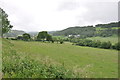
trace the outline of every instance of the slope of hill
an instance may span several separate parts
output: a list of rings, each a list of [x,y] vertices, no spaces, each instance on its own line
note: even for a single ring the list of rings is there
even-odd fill
[[[18,37],[16,36],[21,35],[25,33],[24,31],[20,30],[12,30],[7,33],[3,35],[5,36],[3,37]]]
[[[52,32],[53,36],[63,36],[74,35],[78,35],[88,37],[100,36],[101,37],[107,37],[115,35],[118,35],[118,32],[120,29],[118,26],[119,26],[117,22],[115,23],[101,24],[95,25],[95,27],[91,26],[87,26],[81,27],[80,26],[74,27],[70,27],[66,29],[59,31],[57,31],[53,33]]]
[[[37,32],[28,32],[31,36],[32,37],[33,37],[37,36],[39,32],[35,31]],[[57,31],[48,31],[49,32],[47,33],[51,35],[55,32]]]
[[[94,27],[90,26],[86,27],[72,27],[65,29],[61,31],[58,31],[53,33],[54,36],[61,36],[59,35],[67,36],[72,34],[73,35],[79,35],[77,34],[81,35],[85,35],[90,36],[94,35],[95,29]]]
[[[31,36],[32,37],[38,36],[36,35],[40,32],[28,32]]]

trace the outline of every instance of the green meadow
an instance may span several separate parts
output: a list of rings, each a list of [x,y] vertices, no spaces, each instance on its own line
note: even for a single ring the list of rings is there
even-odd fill
[[[94,37],[88,38],[86,39],[95,40],[99,40],[103,42],[105,42],[109,41],[113,44],[118,43],[118,36],[114,35],[116,36],[106,37]]]
[[[96,30],[105,30],[109,28],[105,28],[97,27]],[[113,27],[110,29],[120,29],[120,27]]]
[[[85,47],[73,45],[71,43],[67,42],[66,42],[62,44],[52,43],[47,42],[43,42],[29,41],[31,42],[23,41],[13,41],[3,40],[3,57],[6,57],[6,55],[10,54],[9,49],[15,50],[12,53],[15,51],[16,51],[16,55],[19,55],[20,57],[20,59],[24,59],[26,56],[29,57],[35,61],[40,62],[46,62],[46,64],[50,64],[64,67],[64,68],[69,70],[70,71],[74,73],[75,77],[84,78],[117,78],[118,76],[118,52],[117,50],[101,49],[97,48]],[[2,61],[7,63],[11,59],[4,58],[6,59],[2,59],[4,60]],[[5,77],[9,77],[7,73],[6,73]],[[71,77],[73,76],[68,76],[68,78]]]

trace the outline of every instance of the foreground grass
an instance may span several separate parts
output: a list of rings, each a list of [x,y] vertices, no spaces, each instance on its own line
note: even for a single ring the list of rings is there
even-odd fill
[[[57,66],[48,62],[51,62],[47,59],[42,60],[44,61],[37,61],[33,59],[32,59],[28,56],[25,54],[22,56],[20,53],[20,51],[16,51],[14,46],[15,45],[10,42],[6,40],[3,40],[3,46],[2,44],[3,49],[2,53],[3,55],[2,57],[3,61],[2,68],[3,78],[60,78],[73,77],[77,77],[75,76],[74,76],[73,72],[70,71],[66,69],[62,66],[61,65]]]
[[[55,64],[59,65],[59,64],[63,66],[68,69],[73,71],[75,75],[80,75],[76,77],[80,77],[99,78],[117,78],[118,76],[118,51],[114,50],[99,49],[97,48],[84,47],[72,45],[69,43],[59,44],[55,43],[51,43],[33,42],[15,41],[11,41],[14,45],[15,50],[18,52],[21,57],[28,56],[32,59],[36,61],[41,61],[47,58],[51,60],[49,61],[53,63],[51,64]],[[46,62],[49,63],[48,61]]]

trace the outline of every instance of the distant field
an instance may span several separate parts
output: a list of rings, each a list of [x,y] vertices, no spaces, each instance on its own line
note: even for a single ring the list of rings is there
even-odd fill
[[[99,40],[103,42],[105,42],[109,41],[113,44],[117,43],[118,41],[118,37],[117,36],[114,36],[110,37],[96,37],[86,38],[88,39],[95,40]]]
[[[33,42],[15,41],[11,41],[14,45],[14,49],[18,52],[21,57],[28,56],[37,61],[41,61],[41,60],[46,58],[46,57],[51,59],[51,61],[55,64],[60,64],[64,65],[67,69],[74,70],[74,71],[79,73],[80,76],[78,77],[82,77],[99,78],[117,78],[118,76],[118,51],[114,50],[100,49],[96,48],[84,47],[79,46],[71,45],[71,43],[58,44],[56,43],[51,43]]]
[[[96,30],[104,30],[109,28],[106,28],[96,27]],[[110,29],[120,29],[120,27],[113,27]]]

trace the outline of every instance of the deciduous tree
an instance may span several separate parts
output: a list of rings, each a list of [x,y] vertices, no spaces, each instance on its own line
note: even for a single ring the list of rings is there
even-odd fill
[[[3,38],[3,34],[8,32],[8,31],[14,26],[10,25],[10,21],[8,20],[8,16],[3,9],[0,8],[0,29],[1,31],[0,32],[2,32],[1,35]]]

